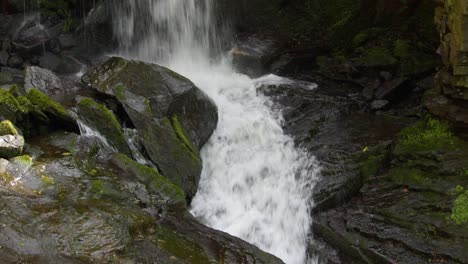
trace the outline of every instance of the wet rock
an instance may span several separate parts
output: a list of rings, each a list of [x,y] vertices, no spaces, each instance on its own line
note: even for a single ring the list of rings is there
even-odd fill
[[[13,54],[9,57],[7,65],[14,68],[20,68],[23,64],[23,60],[19,55]]]
[[[58,39],[61,47],[64,49],[69,49],[74,47],[77,45],[75,37],[74,38],[73,34],[68,34],[64,33],[60,35]]]
[[[108,109],[105,106],[95,102],[92,98],[83,98],[77,105],[79,115],[79,119],[88,126],[96,130],[113,146],[120,152],[129,155],[132,153],[128,145],[124,134],[121,126],[115,115]]]
[[[267,73],[269,63],[271,63],[277,54],[279,50],[278,44],[272,39],[264,38],[260,38],[256,36],[250,36],[245,39],[240,40],[230,52],[230,53],[233,58],[233,63],[237,70],[251,77],[258,77]]]
[[[216,127],[217,119],[217,108],[210,98],[187,79],[168,69],[157,65],[134,61],[129,61],[115,57],[110,59],[101,66],[87,74],[84,79],[99,91],[112,96],[121,103],[133,124],[141,136],[144,147],[150,158],[160,169],[162,174],[178,185],[182,187],[188,197],[193,197],[197,189],[201,167],[201,161],[198,151],[206,142]]]
[[[22,153],[25,142],[23,137],[19,135],[3,135],[5,136],[0,136],[0,157],[3,158],[10,158],[18,156]]]
[[[371,109],[375,111],[378,110],[380,110],[386,107],[389,103],[389,101],[387,100],[375,100],[371,102]]]
[[[52,71],[56,71],[61,61],[60,57],[50,52],[46,52],[41,56],[40,56],[38,61],[41,68],[47,69]]]
[[[78,28],[79,35],[79,39],[83,40],[85,41],[84,46],[89,47],[93,47],[92,50],[87,50],[87,52],[94,53],[98,54],[104,52],[108,52],[114,50],[118,45],[113,35],[113,22],[112,13],[113,3],[105,1],[99,1],[96,5],[88,14],[84,22],[84,27]]]
[[[5,50],[1,50],[0,53],[0,66],[6,66],[8,63],[9,55],[7,51]]]
[[[389,81],[391,80],[393,76],[392,77],[392,73],[385,71],[381,71],[379,74],[381,78],[385,81]]]
[[[380,100],[385,99],[390,99],[397,93],[399,88],[405,83],[406,79],[402,78],[397,78],[392,80],[384,82],[375,92],[375,98]]]
[[[381,84],[381,83],[381,82],[377,79],[371,82],[366,86],[364,88],[362,91],[362,93],[363,97],[367,100],[371,100],[374,98],[374,94],[375,92]]]
[[[6,254],[2,259],[8,263],[15,261],[41,263],[113,263],[117,261],[124,263],[220,263],[227,260],[233,263],[282,263],[279,259],[239,239],[204,226],[186,212],[184,208],[172,203],[167,203],[158,192],[163,186],[154,183],[155,170],[142,166],[127,158],[119,161],[118,165],[106,162],[90,167],[89,156],[83,159],[69,152],[70,134],[57,132],[31,141],[35,148],[41,149],[40,154],[33,159],[27,155],[10,160],[0,159],[0,221],[2,225],[0,229],[0,253]]]
[[[2,81],[2,77],[0,77],[0,83],[5,84],[11,84],[15,83],[21,85],[24,81],[24,71],[21,70],[8,67],[1,67],[0,70],[0,76],[2,76],[6,79],[3,79]]]
[[[50,36],[45,27],[39,23],[37,19],[37,15],[32,15],[32,16],[27,18],[27,19],[18,30],[13,38],[12,43],[15,49],[25,52],[34,53],[40,53],[44,48],[46,44],[50,39]]]
[[[24,92],[27,93],[34,88],[38,89],[42,92],[50,96],[60,94],[65,94],[70,91],[80,89],[74,83],[58,76],[52,71],[35,66],[31,66],[26,68],[25,74],[24,85]]]

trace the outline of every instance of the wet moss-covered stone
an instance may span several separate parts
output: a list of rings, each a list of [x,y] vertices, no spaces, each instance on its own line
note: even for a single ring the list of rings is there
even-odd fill
[[[184,191],[158,172],[156,169],[143,165],[131,159],[127,156],[122,154],[116,154],[113,158],[113,164],[136,177],[147,185],[150,190],[166,199],[173,204],[185,204],[185,196]]]
[[[0,136],[7,135],[19,135],[18,131],[17,130],[13,124],[10,120],[5,120],[1,122],[0,123]]]
[[[456,223],[460,225],[461,224],[463,224],[468,223],[468,190],[464,190],[457,198],[454,202],[453,205],[453,210],[451,215],[451,219]]]
[[[390,50],[384,47],[376,47],[368,50],[358,59],[357,60],[358,65],[365,66],[365,67],[386,66],[393,65],[397,63],[397,60],[393,55]]]
[[[2,119],[6,119],[10,120],[15,123],[17,120],[21,120],[24,113],[24,111],[20,105],[17,100],[11,92],[7,90],[0,89],[0,116],[4,118]]]
[[[405,129],[399,134],[398,141],[395,147],[394,152],[398,154],[425,151],[449,149],[455,149],[456,139],[451,133],[449,125],[443,121],[439,121],[430,117],[428,117],[423,120]]]
[[[95,129],[102,135],[106,138],[109,143],[115,147],[118,151],[126,154],[131,156],[131,151],[128,145],[124,134],[121,126],[114,113],[110,111],[107,107],[103,105],[98,103],[90,98],[83,98],[77,105],[79,113],[80,119],[87,125]]]
[[[54,119],[57,121],[61,121],[65,123],[74,123],[74,120],[63,106],[49,97],[45,94],[37,89],[33,88],[27,93],[26,97],[35,107],[35,109],[45,114],[50,118]]]

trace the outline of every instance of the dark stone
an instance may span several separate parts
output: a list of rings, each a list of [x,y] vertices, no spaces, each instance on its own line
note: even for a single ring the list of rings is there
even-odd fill
[[[380,110],[386,107],[389,103],[389,101],[387,100],[374,100],[376,101],[372,101],[371,105],[371,109],[374,110]]]
[[[50,40],[50,36],[46,29],[38,23],[36,15],[31,15],[18,30],[14,36],[12,43],[15,48],[20,51],[32,53],[40,53],[45,47],[46,43]]]
[[[24,91],[25,93],[29,92],[32,88],[36,88],[50,96],[61,94],[66,94],[72,91],[80,89],[79,87],[73,82],[58,76],[52,71],[35,66],[27,67],[25,71],[26,73],[24,81]]]
[[[377,79],[371,82],[366,86],[364,88],[362,91],[362,93],[363,97],[367,100],[371,100],[374,98],[374,94],[377,89],[381,84],[381,82]]]
[[[405,83],[406,79],[400,78],[395,78],[395,79],[388,81],[384,82],[376,91],[375,94],[375,98],[380,100],[385,99],[391,99],[397,93],[399,88]]]
[[[58,39],[61,47],[64,49],[69,49],[75,47],[77,43],[76,44],[76,40],[73,34],[70,34],[62,33],[59,37]]]
[[[112,96],[121,103],[131,121],[141,136],[143,144],[150,158],[158,167],[164,175],[183,188],[189,198],[193,196],[197,189],[201,168],[201,160],[198,152],[211,135],[217,125],[217,107],[209,97],[186,78],[166,68],[157,65],[134,61],[128,61],[121,58],[113,57],[97,68],[85,75],[83,79],[99,91]]]
[[[267,73],[269,66],[278,55],[279,47],[278,43],[271,39],[267,38],[261,38],[254,36],[249,36],[248,38],[238,41],[237,43],[230,53],[233,58],[233,64],[238,71],[252,77],[258,77]]]
[[[0,136],[0,158],[6,158],[6,159],[18,156],[22,153],[25,142],[23,136],[19,135],[3,135],[5,136]]]
[[[0,50],[0,66],[6,66],[8,63],[9,54],[8,53],[6,50],[2,50],[1,52]]]
[[[42,56],[39,57],[39,66],[42,68],[48,69],[49,70],[54,71],[59,68],[58,67],[61,61],[60,57],[59,57],[53,53],[49,52],[45,52]]]
[[[8,66],[15,68],[20,68],[23,64],[23,59],[19,56],[15,54],[11,54],[13,55],[8,59]]]

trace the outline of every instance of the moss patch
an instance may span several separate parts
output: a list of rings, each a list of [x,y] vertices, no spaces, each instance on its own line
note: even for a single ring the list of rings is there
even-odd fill
[[[185,130],[180,123],[177,116],[175,114],[172,118],[172,125],[177,136],[185,145],[186,147],[190,149],[191,152],[198,156],[198,151],[194,144],[191,141],[187,135],[186,131]]]
[[[182,189],[172,183],[172,182],[162,175],[155,169],[141,164],[131,159],[127,156],[123,154],[116,154],[114,158],[118,167],[135,175],[147,185],[152,191],[157,193],[161,195],[172,202],[177,203],[181,202],[185,203],[185,194]]]
[[[461,194],[460,194],[453,204],[453,210],[451,216],[451,218],[455,223],[460,224],[468,223],[468,190],[466,190]]]
[[[393,57],[393,56],[389,49],[388,49],[384,47],[376,47],[368,50],[364,53],[362,57],[358,58],[356,62],[360,65],[368,67],[393,65],[397,63],[397,59]]]
[[[365,161],[361,162],[360,167],[360,172],[361,176],[364,180],[369,178],[369,177],[377,174],[379,170],[382,166],[385,160],[386,156],[385,154],[381,154],[377,155],[370,155]]]
[[[82,120],[85,124],[94,128],[108,140],[115,148],[121,152],[126,154],[131,155],[131,151],[128,145],[124,134],[121,126],[119,122],[113,112],[108,109],[103,105],[98,103],[90,98],[83,98],[78,104],[78,109]]]
[[[3,120],[5,121],[0,122],[0,136],[7,135],[19,135],[18,131],[17,130],[11,121],[7,120]]]
[[[24,112],[17,100],[13,95],[13,94],[6,90],[0,89],[0,112],[3,117],[10,120],[14,123],[17,119],[21,119],[21,114],[25,113]]]
[[[398,153],[424,151],[436,150],[451,149],[455,149],[455,139],[451,132],[448,124],[429,117],[401,131],[398,138],[398,142],[395,148],[395,152]]]
[[[42,112],[57,117],[61,119],[70,120],[71,118],[68,113],[66,109],[61,105],[53,100],[49,97],[37,89],[34,88],[30,90],[26,96],[26,98]]]
[[[175,231],[165,227],[160,226],[157,231],[157,244],[162,248],[166,250],[176,256],[176,257],[189,262],[199,264],[211,263],[210,259],[206,255],[204,251],[201,247]]]

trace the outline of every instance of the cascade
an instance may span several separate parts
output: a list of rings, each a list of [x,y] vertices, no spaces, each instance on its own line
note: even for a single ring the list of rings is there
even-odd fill
[[[120,45],[119,52],[124,57],[162,64],[189,78],[215,101],[219,110],[219,121],[217,129],[202,150],[203,168],[199,189],[192,202],[191,213],[207,225],[239,237],[281,258],[288,264],[310,263],[314,262],[306,253],[312,219],[310,211],[312,206],[311,195],[319,170],[316,160],[294,144],[294,140],[283,132],[281,112],[271,108],[271,100],[257,92],[257,88],[264,83],[271,84],[289,83],[289,80],[275,76],[253,79],[235,72],[221,48],[220,42],[227,37],[217,25],[214,14],[214,0],[113,0],[114,32]],[[314,84],[303,86],[313,90]]]

